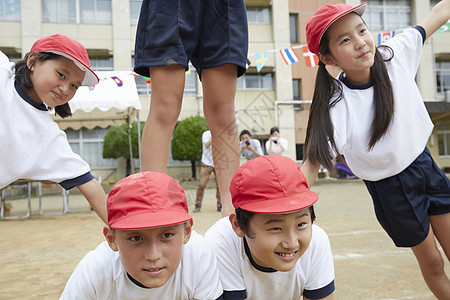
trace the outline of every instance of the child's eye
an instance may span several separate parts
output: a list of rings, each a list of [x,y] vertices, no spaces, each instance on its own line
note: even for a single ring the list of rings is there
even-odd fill
[[[74,84],[73,83],[72,88],[74,88],[76,91],[78,88],[78,86]]]
[[[172,237],[175,235],[172,233],[164,233],[163,235],[162,233],[162,238],[165,239],[167,239]]]
[[[362,34],[368,31],[366,30],[368,29],[364,28],[362,29],[361,29],[360,33]]]
[[[277,227],[273,227],[275,228],[270,228],[269,231],[273,231],[276,232],[281,231],[281,228]]]
[[[298,224],[297,227],[299,228],[303,228],[307,226],[307,223],[306,222],[302,222]]]
[[[342,40],[340,44],[344,44],[349,42],[349,38],[346,38]]]
[[[58,72],[59,76],[63,79],[65,79],[65,75],[61,73]]]
[[[133,242],[141,241],[142,239],[142,237],[138,236],[133,236],[129,237],[129,240]]]

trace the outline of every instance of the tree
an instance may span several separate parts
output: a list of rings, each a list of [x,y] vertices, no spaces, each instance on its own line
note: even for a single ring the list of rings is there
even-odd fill
[[[139,158],[138,135],[138,129],[137,122],[133,122],[130,129],[127,123],[117,126],[111,126],[108,130],[106,134],[104,139],[103,150],[103,158],[119,158],[121,157],[127,159],[127,166],[126,175],[131,175],[130,145],[129,147],[129,135],[131,136],[131,140],[132,148],[133,158]],[[144,123],[141,123],[141,137],[144,126]]]
[[[172,158],[178,160],[191,160],[191,165],[192,177],[196,179],[196,171],[195,162],[201,160],[202,152],[202,135],[204,131],[208,130],[208,126],[204,117],[196,116],[189,117],[179,122],[175,128],[171,144]]]

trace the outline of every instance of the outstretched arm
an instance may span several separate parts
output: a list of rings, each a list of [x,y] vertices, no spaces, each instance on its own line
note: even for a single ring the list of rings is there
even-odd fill
[[[309,189],[312,186],[316,179],[318,175],[319,167],[320,169],[320,164],[315,165],[310,162],[309,160],[305,160],[300,168],[302,172],[306,178]]]
[[[95,178],[90,181],[85,183],[78,186],[78,188],[90,204],[95,211],[103,221],[107,225],[107,219],[106,202],[107,196],[99,182]]]
[[[426,33],[426,38],[428,39],[438,29],[447,22],[450,18],[450,0],[442,0],[434,6],[430,12],[424,20],[418,24],[424,28]]]

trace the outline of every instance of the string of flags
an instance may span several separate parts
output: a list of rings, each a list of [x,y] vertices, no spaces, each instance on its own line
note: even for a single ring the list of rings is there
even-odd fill
[[[299,62],[301,60],[297,54],[294,49],[301,48],[306,66],[309,67],[314,67],[318,65],[319,61],[318,56],[309,51],[307,45],[298,45],[289,48],[283,49],[275,49],[261,52],[257,53],[249,53],[249,56],[255,56],[256,66],[257,72],[260,72],[269,58],[269,53],[275,52],[279,52],[282,57],[284,62],[288,65]],[[377,35],[377,41],[379,45],[385,42],[394,37],[397,31],[391,31],[387,32],[382,32]],[[440,33],[445,32],[450,30],[450,18],[447,23],[440,27],[435,33]]]

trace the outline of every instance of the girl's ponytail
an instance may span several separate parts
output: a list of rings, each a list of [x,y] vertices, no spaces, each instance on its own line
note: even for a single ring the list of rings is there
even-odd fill
[[[329,112],[331,107],[337,103],[342,97],[342,88],[339,82],[330,75],[324,63],[320,61],[316,77],[314,93],[310,110],[305,142],[305,160],[309,160],[313,164],[321,164],[330,171],[334,170],[334,166],[332,162],[333,156],[330,150],[330,146],[337,154],[337,148],[334,139],[334,131]],[[339,96],[330,103],[330,99],[335,95]]]

